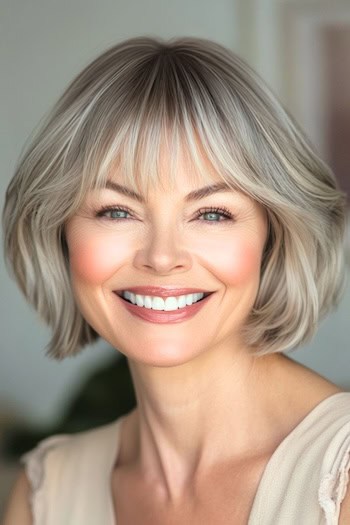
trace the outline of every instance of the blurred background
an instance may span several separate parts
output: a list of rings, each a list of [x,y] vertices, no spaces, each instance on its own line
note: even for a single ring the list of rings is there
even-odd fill
[[[1,0],[0,5],[0,160],[1,168],[0,183],[1,205],[17,159],[30,133],[76,74],[92,59],[109,46],[132,36],[147,35],[167,38],[179,36],[197,36],[215,40],[235,51],[257,70],[304,129],[320,154],[333,168],[342,188],[350,194],[350,2],[333,0],[190,0],[167,1],[163,0],[60,0]],[[45,357],[44,350],[49,338],[49,332],[26,303],[7,273],[2,259],[0,270],[0,337],[0,510],[18,468],[17,457],[25,450],[31,448],[39,437],[58,431],[74,431],[102,424],[129,410],[133,406],[134,400],[126,364],[107,343],[100,341],[76,357],[59,363]],[[349,336],[350,288],[348,283],[341,306],[322,324],[313,342],[306,347],[293,352],[292,357],[317,371],[345,389],[350,391],[350,361]],[[350,270],[350,241],[348,228],[347,240],[348,274]]]

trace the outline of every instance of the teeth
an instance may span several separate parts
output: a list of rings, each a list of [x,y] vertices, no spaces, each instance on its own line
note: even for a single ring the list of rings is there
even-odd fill
[[[183,308],[188,305],[190,305],[198,301],[204,297],[204,293],[197,293],[184,295],[176,297],[169,297],[165,299],[160,297],[150,296],[145,296],[126,291],[121,293],[123,297],[139,307],[144,307],[150,309],[157,310],[172,311]]]

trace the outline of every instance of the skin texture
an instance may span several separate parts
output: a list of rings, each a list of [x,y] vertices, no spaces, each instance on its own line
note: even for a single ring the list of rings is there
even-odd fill
[[[339,519],[339,525],[347,525],[350,521],[350,487],[348,486],[347,492],[343,501],[341,505],[341,509]],[[350,477],[350,472],[349,475]]]
[[[267,461],[282,439],[323,399],[340,390],[336,386],[279,353],[256,358],[241,338],[241,329],[253,306],[259,287],[261,261],[267,233],[266,213],[258,204],[242,193],[232,191],[209,196],[198,202],[185,203],[187,193],[205,185],[185,156],[180,157],[177,173],[177,187],[171,191],[165,183],[169,156],[164,151],[161,162],[165,184],[149,193],[144,204],[108,189],[92,192],[66,226],[66,236],[69,253],[72,288],[82,314],[98,333],[127,356],[132,374],[138,402],[137,409],[128,416],[112,481],[119,523],[147,523],[146,513],[150,523],[200,523],[214,512],[216,523],[246,522],[260,478]],[[139,285],[174,285],[216,291],[201,311],[191,319],[177,324],[154,324],[132,316],[112,291]],[[98,216],[101,206],[130,207],[129,214],[121,213],[115,218]],[[199,215],[197,211],[207,207],[226,207],[234,219],[216,215]],[[117,169],[110,177],[114,182],[122,182]],[[213,182],[219,181],[208,163]],[[130,489],[137,505],[130,505]]]

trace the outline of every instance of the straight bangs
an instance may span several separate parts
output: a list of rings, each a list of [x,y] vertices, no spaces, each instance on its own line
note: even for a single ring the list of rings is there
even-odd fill
[[[84,199],[86,192],[105,187],[107,180],[117,173],[124,185],[146,196],[153,188],[166,186],[171,189],[176,186],[179,156],[184,154],[191,168],[188,175],[195,174],[196,179],[208,184],[213,182],[213,174],[233,189],[248,192],[239,160],[242,155],[238,151],[242,136],[228,141],[228,131],[220,125],[218,109],[213,105],[212,96],[208,87],[200,77],[196,78],[193,71],[189,72],[169,56],[167,63],[160,64],[163,57],[156,56],[142,73],[145,78],[136,82],[143,85],[142,93],[138,90],[132,91],[120,78],[120,84],[124,84],[127,111],[106,91],[106,101],[102,100],[91,113],[84,128],[88,130],[84,147],[86,154],[79,159],[80,169],[83,173],[80,200]],[[168,153],[165,157],[171,161],[165,166],[163,160],[163,153]],[[103,109],[109,102],[110,108]],[[102,113],[108,117],[101,119]]]
[[[201,57],[181,56],[181,42],[173,49],[167,49],[160,53],[152,49],[150,55],[136,56],[129,66],[134,74],[106,71],[106,79],[100,78],[96,87],[89,85],[91,92],[87,98],[92,100],[87,108],[83,96],[80,102],[84,105],[75,109],[80,115],[64,153],[63,170],[69,180],[76,182],[77,186],[70,194],[76,198],[69,211],[74,213],[89,191],[105,187],[107,179],[117,172],[126,186],[145,195],[155,187],[162,187],[165,181],[171,188],[175,186],[179,154],[185,154],[199,179],[207,184],[213,181],[212,172],[234,190],[241,191],[272,211],[279,217],[285,212],[318,225],[318,221],[305,205],[305,195],[312,199],[320,191],[322,199],[330,199],[329,180],[322,181],[310,176],[313,169],[329,172],[328,168],[313,154],[315,165],[306,166],[291,142],[291,132],[303,141],[302,146],[311,154],[310,147],[292,119],[288,120],[283,110],[272,104],[267,93],[255,93],[238,84],[236,90],[232,89],[233,72],[229,70],[219,72],[198,60]],[[255,74],[236,57],[236,69],[252,82]],[[170,165],[164,166],[161,155],[164,151],[171,152]],[[86,73],[74,81],[79,84],[86,80]],[[93,63],[88,70],[94,71]],[[70,89],[75,91],[74,82]],[[209,173],[208,161],[212,168]]]
[[[81,116],[76,122],[71,141],[65,153],[66,168],[73,164],[80,186],[73,194],[78,197],[71,211],[78,207],[88,191],[105,187],[107,179],[117,172],[126,186],[145,195],[153,188],[163,186],[165,179],[171,188],[175,186],[179,154],[185,155],[201,181],[208,183],[213,182],[213,175],[208,172],[208,162],[212,167],[212,172],[234,190],[238,190],[267,205],[271,204],[271,191],[265,187],[258,158],[260,154],[254,131],[258,126],[245,109],[242,93],[233,90],[230,84],[229,69],[220,77],[215,68],[189,53],[184,39],[183,47],[179,42],[173,49],[152,49],[129,59],[128,67],[134,71],[132,75],[118,63],[118,72],[106,71],[106,79],[99,78],[97,86],[92,86],[88,73],[94,73],[94,63],[73,83],[68,91],[75,92],[86,84],[91,92],[87,98],[92,100],[87,108],[83,97],[80,102],[85,106],[75,108]],[[169,165],[164,167],[161,156],[164,151],[171,152]],[[105,61],[111,61],[113,49],[105,54]],[[251,161],[252,153],[256,153],[258,157]],[[237,57],[237,66],[244,67]],[[77,145],[80,155],[76,157]]]

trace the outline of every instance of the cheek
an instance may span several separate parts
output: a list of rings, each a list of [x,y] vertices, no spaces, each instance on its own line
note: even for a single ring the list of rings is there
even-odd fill
[[[97,285],[105,281],[112,275],[125,259],[129,251],[127,244],[120,242],[114,242],[112,236],[105,233],[93,234],[90,232],[80,232],[80,235],[72,235],[69,239],[68,243],[69,249],[69,257],[71,273],[73,277],[85,282],[86,284]]]
[[[214,261],[211,257],[211,263],[216,269],[217,274],[221,280],[229,285],[235,285],[244,284],[253,280],[259,280],[260,274],[261,258],[262,248],[258,241],[255,245],[243,237],[226,243],[224,250],[222,245],[215,250],[211,251],[215,256]]]

